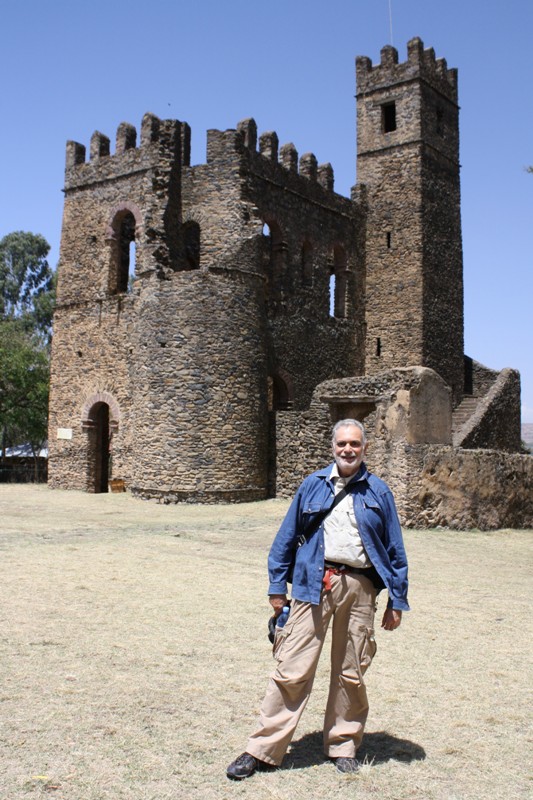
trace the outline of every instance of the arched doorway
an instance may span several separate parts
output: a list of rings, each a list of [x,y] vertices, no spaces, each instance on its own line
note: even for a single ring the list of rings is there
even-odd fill
[[[277,435],[278,413],[291,410],[293,406],[294,392],[292,380],[289,374],[284,369],[279,369],[268,377],[267,384],[268,412],[268,446],[267,469],[267,491],[269,497],[275,497],[277,493],[276,489],[277,483]]]
[[[111,444],[114,436],[119,432],[120,409],[117,402],[113,395],[105,391],[99,391],[91,395],[83,405],[81,417],[82,428],[87,434],[87,484],[87,491],[97,493],[107,493],[109,489],[109,481],[112,477],[111,472]]]
[[[95,452],[95,492],[108,492],[109,468],[109,406],[106,404],[101,404],[96,413],[96,426],[95,431],[96,435]]]
[[[88,427],[89,440],[88,465],[88,491],[98,494],[109,491],[109,447],[110,441],[109,406],[105,403],[96,403],[89,412],[90,427]]]

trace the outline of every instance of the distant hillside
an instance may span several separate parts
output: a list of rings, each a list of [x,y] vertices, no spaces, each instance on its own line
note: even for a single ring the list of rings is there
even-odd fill
[[[521,425],[521,437],[528,447],[533,454],[533,423],[525,423]]]

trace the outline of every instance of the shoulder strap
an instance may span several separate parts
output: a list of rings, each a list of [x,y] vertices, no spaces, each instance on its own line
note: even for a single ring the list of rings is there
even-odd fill
[[[312,535],[318,528],[327,515],[340,503],[349,492],[349,484],[347,484],[335,497],[330,507],[324,509],[313,518],[299,536],[297,542],[297,547],[302,546]]]

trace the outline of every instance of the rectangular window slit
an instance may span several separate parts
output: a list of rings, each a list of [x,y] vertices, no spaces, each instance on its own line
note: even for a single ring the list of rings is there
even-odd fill
[[[396,123],[396,111],[395,102],[382,105],[382,129],[384,133],[387,133],[395,131],[397,126]]]

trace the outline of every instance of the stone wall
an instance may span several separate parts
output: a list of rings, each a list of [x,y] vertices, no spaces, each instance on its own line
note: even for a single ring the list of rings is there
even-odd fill
[[[99,397],[102,393],[114,399],[121,412],[111,446],[114,471],[118,477],[131,477],[133,468],[133,450],[134,432],[131,422],[131,349],[133,318],[133,297],[111,297],[93,304],[84,302],[59,304],[55,311],[51,371],[49,425],[49,487],[95,491],[93,479],[93,464],[89,456],[90,443],[88,429],[84,424],[87,420],[86,405],[91,406],[100,402]]]
[[[347,417],[364,418],[369,445],[366,461],[368,468],[387,482],[394,494],[402,525],[413,528],[429,528],[439,526],[462,530],[475,528],[485,530],[506,527],[533,528],[533,460],[530,456],[485,449],[465,450],[451,446],[451,393],[439,376],[425,367],[390,371],[373,376],[325,382],[316,388],[309,410],[302,413],[280,412],[277,416],[277,493],[283,496],[291,496],[306,475],[332,461],[330,438],[331,427],[338,419]],[[448,426],[441,425],[443,418],[448,420]],[[437,428],[432,424],[432,420],[439,420]]]
[[[267,495],[266,450],[267,410],[265,338],[259,315],[261,288],[256,277],[233,270],[223,274],[195,271],[175,274],[171,280],[142,288],[139,304],[140,325],[135,346],[137,366],[135,383],[133,428],[138,432],[131,488],[134,494],[146,497],[158,497],[168,502],[193,499],[200,501],[261,499]],[[253,447],[249,440],[253,430]]]
[[[237,127],[245,136],[245,150],[241,170],[243,178],[242,193],[258,236],[265,223],[270,229],[265,257],[266,297],[269,332],[269,372],[276,375],[282,372],[291,377],[291,406],[306,408],[317,382],[330,377],[362,373],[364,369],[364,208],[333,192],[333,171],[330,164],[318,165],[312,152],[299,156],[292,142],[279,147],[276,133],[268,132],[259,137],[259,150],[255,150],[256,128],[254,120],[245,120]],[[330,312],[330,277],[333,272],[338,286],[336,309]]]
[[[405,521],[411,526],[423,528],[441,526],[462,530],[474,529],[489,530],[501,528],[533,528],[533,457],[525,455],[512,454],[491,450],[467,450],[431,447],[422,455],[418,494],[413,498],[420,509]]]
[[[498,377],[498,371],[488,368],[476,361],[471,359],[472,367],[472,394],[476,397],[482,397],[486,395],[492,387]]]
[[[77,143],[68,142],[65,176],[65,199],[52,349],[49,427],[49,483],[51,487],[77,488],[95,492],[94,428],[86,410],[107,403],[98,398],[104,395],[116,409],[111,441],[103,446],[112,452],[114,474],[130,482],[135,461],[134,445],[138,438],[133,425],[133,388],[135,384],[134,335],[138,323],[136,286],[129,292],[118,283],[128,278],[128,264],[124,275],[121,247],[121,225],[126,215],[130,215],[134,229],[136,278],[152,273],[165,274],[171,260],[175,223],[168,219],[167,208],[174,203],[170,186],[183,161],[187,161],[187,127],[176,121],[162,122],[148,113],[142,120],[140,146],[136,147],[136,133],[134,127],[123,124],[117,130],[115,155],[110,155],[110,139],[97,131],[91,139],[90,160],[85,160],[85,148]]]
[[[427,368],[416,367],[391,370],[373,375],[325,381],[316,387],[309,408],[302,413],[278,412],[276,422],[277,442],[277,493],[286,496],[292,495],[304,476],[331,460],[330,434],[332,425],[340,419],[355,418],[364,423],[370,443],[370,457],[379,474],[388,473],[391,450],[399,440],[402,444],[437,443],[449,444],[451,440],[451,390],[435,372]],[[402,480],[408,469],[402,470]]]
[[[518,371],[510,369],[505,369],[500,372],[485,396],[483,396],[475,412],[458,433],[456,439],[458,446],[469,449],[484,448],[496,449],[511,453],[520,451],[521,441],[520,418],[520,377]]]

